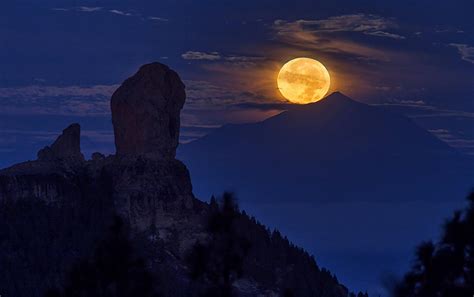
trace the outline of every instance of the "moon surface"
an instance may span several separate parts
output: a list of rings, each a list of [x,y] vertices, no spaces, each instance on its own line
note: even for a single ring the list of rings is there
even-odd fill
[[[315,102],[320,100],[325,96],[329,89],[330,85],[330,76],[328,71],[323,64],[316,60],[308,58],[296,58],[284,64],[279,73],[277,80],[278,88],[283,96],[291,102],[299,104],[303,104]]]

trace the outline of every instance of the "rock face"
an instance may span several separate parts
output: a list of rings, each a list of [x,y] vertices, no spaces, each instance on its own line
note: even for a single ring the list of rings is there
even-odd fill
[[[141,67],[139,71],[120,86],[111,99],[112,116],[115,136],[117,155],[107,157],[97,152],[92,155],[92,160],[86,162],[80,150],[80,124],[73,124],[66,128],[53,144],[38,151],[38,160],[15,165],[10,168],[0,171],[0,202],[6,199],[15,201],[30,197],[49,204],[53,203],[57,204],[68,203],[80,196],[83,188],[93,184],[108,182],[101,188],[107,188],[113,202],[114,212],[125,219],[135,231],[140,232],[152,226],[159,228],[164,221],[156,219],[163,216],[164,212],[177,214],[189,211],[201,203],[194,199],[189,173],[184,164],[175,159],[176,150],[178,143],[180,120],[180,112],[185,100],[184,85],[177,74],[161,63],[152,63]]]
[[[72,160],[83,161],[84,157],[80,149],[80,125],[76,123],[68,126],[50,147],[48,146],[42,149],[38,153],[38,159],[41,161],[50,161],[58,159],[61,160]]]
[[[180,124],[180,113],[185,101],[185,87],[177,73],[160,63],[152,63],[141,67],[137,73],[125,81],[122,85],[113,95],[111,101],[112,118],[114,129],[117,155],[144,155],[155,158],[174,158],[178,143]]]

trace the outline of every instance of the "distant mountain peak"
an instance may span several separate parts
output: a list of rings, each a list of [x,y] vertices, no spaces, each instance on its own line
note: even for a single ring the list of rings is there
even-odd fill
[[[337,91],[336,91],[327,96],[321,100],[311,104],[316,104],[321,103],[319,104],[335,103],[339,104],[356,103],[361,103],[349,97],[341,92]]]
[[[313,103],[298,105],[296,105],[284,112],[280,114],[270,118],[264,121],[280,120],[289,117],[296,117],[297,119],[290,120],[293,122],[305,119],[311,123],[314,119],[314,118],[331,117],[338,115],[343,118],[347,116],[347,113],[354,114],[352,113],[361,114],[372,111],[372,107],[366,104],[354,100],[340,92],[334,92],[319,101]]]
[[[339,91],[336,91],[334,92],[324,98],[328,99],[331,98],[335,99],[333,98],[345,99],[352,100],[351,98]]]

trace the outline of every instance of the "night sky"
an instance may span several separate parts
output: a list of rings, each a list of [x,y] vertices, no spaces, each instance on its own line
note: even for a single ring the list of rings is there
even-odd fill
[[[474,28],[472,20],[473,1],[465,1],[256,1],[17,1],[4,3],[0,15],[0,64],[0,115],[0,154],[2,166],[28,158],[34,158],[37,149],[50,141],[71,121],[79,121],[83,127],[83,149],[87,155],[96,150],[113,152],[108,98],[118,85],[144,63],[158,61],[169,65],[179,73],[187,86],[188,99],[182,117],[182,142],[191,141],[226,123],[256,122],[290,107],[278,92],[275,80],[279,67],[292,58],[305,56],[318,59],[329,69],[332,79],[331,91],[337,90],[362,102],[380,104],[414,118],[418,123],[452,145],[467,153],[474,153]]]

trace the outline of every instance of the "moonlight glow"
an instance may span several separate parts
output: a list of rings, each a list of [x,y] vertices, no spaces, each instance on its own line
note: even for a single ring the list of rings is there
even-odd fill
[[[329,73],[323,64],[316,60],[308,58],[296,58],[286,63],[280,70],[277,81],[279,90],[285,98],[294,103],[303,104],[315,102],[320,100],[325,96],[329,89],[330,85],[330,78]]]

